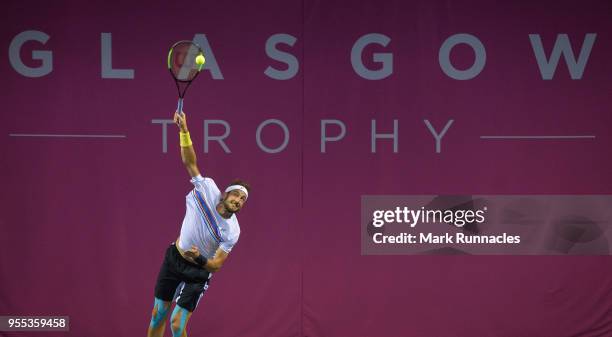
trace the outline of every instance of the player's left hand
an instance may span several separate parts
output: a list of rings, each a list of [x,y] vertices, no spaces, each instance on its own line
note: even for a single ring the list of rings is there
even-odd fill
[[[191,249],[187,251],[185,251],[185,254],[187,257],[194,258],[194,259],[200,255],[200,253],[198,249],[195,245],[192,245]]]
[[[186,119],[186,115],[183,113],[179,113],[177,112],[179,111],[175,112],[173,119],[176,124],[178,125],[181,132],[188,132],[187,124]]]

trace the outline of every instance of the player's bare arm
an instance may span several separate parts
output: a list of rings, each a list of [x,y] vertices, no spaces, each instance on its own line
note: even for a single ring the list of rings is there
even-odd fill
[[[201,266],[210,272],[217,272],[222,266],[229,255],[229,254],[222,249],[218,248],[215,253],[214,258],[206,260],[205,265]],[[189,251],[185,251],[185,255],[191,258],[196,261],[200,255],[198,248],[193,245]]]
[[[179,113],[175,112],[174,117],[174,121],[178,126],[180,130],[181,144],[181,156],[183,163],[191,177],[194,177],[200,175],[200,172],[197,166],[197,160],[196,155],[190,140],[189,131],[187,125],[186,117],[184,113]]]

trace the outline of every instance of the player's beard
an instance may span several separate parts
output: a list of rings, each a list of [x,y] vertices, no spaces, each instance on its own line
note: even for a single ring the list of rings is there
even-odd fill
[[[239,206],[236,206],[226,198],[223,202],[224,208],[225,208],[227,212],[234,214],[235,213],[237,213],[241,210],[237,207]]]

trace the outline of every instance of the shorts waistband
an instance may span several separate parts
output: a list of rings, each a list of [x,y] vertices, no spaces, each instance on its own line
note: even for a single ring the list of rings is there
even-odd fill
[[[199,265],[191,261],[182,255],[177,245],[176,246],[176,242],[172,242],[171,245],[173,249],[173,252],[181,258],[181,260],[192,265],[200,267]]]

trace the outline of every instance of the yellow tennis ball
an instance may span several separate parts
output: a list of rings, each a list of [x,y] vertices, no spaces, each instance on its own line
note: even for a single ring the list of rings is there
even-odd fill
[[[201,54],[199,55],[195,58],[195,60],[196,64],[201,65],[203,65],[205,63],[205,59],[203,55]]]

